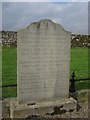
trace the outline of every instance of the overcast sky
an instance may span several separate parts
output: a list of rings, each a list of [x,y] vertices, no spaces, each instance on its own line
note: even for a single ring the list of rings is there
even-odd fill
[[[87,34],[88,32],[88,3],[83,1],[87,1],[85,0],[80,0],[84,2],[59,2],[61,1],[57,2],[49,2],[51,0],[47,0],[48,2],[3,2],[2,7],[2,26],[3,30],[17,30],[22,28],[28,25],[33,22],[38,21],[45,18],[53,20],[53,21],[58,23],[63,26],[66,30],[72,32],[72,33],[76,33]],[[76,0],[70,0],[73,1],[78,1]],[[64,0],[67,1],[69,0]],[[22,0],[24,1],[26,0]]]

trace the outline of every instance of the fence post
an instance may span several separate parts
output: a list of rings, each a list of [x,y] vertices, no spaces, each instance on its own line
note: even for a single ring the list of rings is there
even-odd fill
[[[70,81],[70,85],[69,92],[74,93],[76,92],[75,83],[75,75],[74,71],[73,71]]]

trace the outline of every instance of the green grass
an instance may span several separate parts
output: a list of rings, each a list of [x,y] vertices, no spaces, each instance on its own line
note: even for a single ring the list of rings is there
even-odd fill
[[[70,70],[70,74],[72,74],[73,69],[75,72],[75,76],[76,74],[75,78],[77,79],[80,78],[78,79],[83,78],[88,78],[89,76],[89,72],[88,67],[89,69],[88,64],[88,60],[89,62],[88,57],[88,48],[72,48],[71,51],[71,57]],[[90,89],[90,81],[80,81],[76,82],[76,90],[89,89]]]
[[[17,82],[17,50],[18,49],[14,48],[3,47],[2,54],[2,72],[3,70],[2,75],[2,81],[3,85],[16,84]],[[87,78],[88,76],[88,48],[72,48],[71,51],[71,60],[70,67],[70,71],[71,75],[73,70],[74,70],[76,75],[76,78]],[[16,88],[3,88],[3,93],[2,91],[3,98],[6,97],[15,97],[17,95],[16,92]],[[83,89],[87,89],[88,86],[89,84],[90,86],[90,82],[89,81],[87,85],[87,81],[83,82],[77,82],[76,85],[76,89],[79,90]]]
[[[16,84],[17,82],[17,52],[16,48],[13,48],[3,47],[2,52],[2,83],[3,85]],[[16,88],[3,88],[2,91],[2,96],[3,98],[10,97],[15,97],[16,95]]]
[[[17,96],[17,88],[15,87],[10,87],[6,88],[2,88],[2,92],[3,90],[2,94],[2,98],[15,97]]]
[[[86,80],[88,81],[80,81],[76,82],[76,90],[77,90],[90,89],[90,81]]]
[[[2,84],[5,85],[12,84],[16,84],[17,82],[17,53],[16,48],[7,48],[3,47],[2,52],[2,72],[3,70],[2,75]]]
[[[70,70],[71,74],[74,69],[76,76],[76,78],[87,78],[88,76],[88,48],[72,48],[71,51],[71,59]]]

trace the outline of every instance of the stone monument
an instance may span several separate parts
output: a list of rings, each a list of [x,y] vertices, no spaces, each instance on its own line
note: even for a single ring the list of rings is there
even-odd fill
[[[69,77],[70,65],[70,55],[71,37],[71,33],[64,30],[62,26],[52,21],[47,19],[44,19],[38,22],[35,22],[31,24],[27,27],[23,29],[18,31],[17,38],[17,101],[18,105],[21,105],[24,112],[22,113],[24,113],[29,109],[30,113],[32,113],[31,109],[26,107],[24,106],[23,108],[23,105],[34,105],[39,102],[48,102],[44,104],[38,104],[37,107],[43,106],[44,107],[54,104],[55,104],[55,100],[58,101],[56,104],[57,104],[61,103],[59,101],[63,99],[67,99],[69,95],[69,81],[70,75]],[[10,107],[12,108],[11,113],[14,114],[13,116],[15,116],[15,112],[15,107]],[[21,111],[20,107],[16,107]],[[35,109],[34,113],[37,110]],[[50,102],[53,101],[54,99],[54,102]]]
[[[17,41],[18,53],[17,60],[18,58],[18,65],[17,63],[18,68],[17,73],[18,71],[18,82],[17,80],[18,86],[18,92],[17,90],[18,99],[19,103],[27,103],[41,101],[50,99],[63,98],[68,97],[69,93],[69,73],[70,59],[69,61],[70,55],[70,50],[71,34],[63,29],[60,25],[55,23],[50,20],[45,19],[38,22],[35,22],[30,25],[26,28],[18,31]]]

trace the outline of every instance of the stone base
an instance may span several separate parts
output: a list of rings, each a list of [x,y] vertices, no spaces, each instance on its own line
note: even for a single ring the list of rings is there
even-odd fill
[[[33,115],[37,114],[42,115],[46,115],[48,113],[52,113],[54,108],[54,107],[58,107],[63,106],[63,110],[64,109],[68,111],[71,109],[75,109],[77,104],[77,102],[72,98],[69,98],[60,100],[59,99],[57,100],[55,100],[43,102],[33,103],[35,104],[31,103],[33,104],[21,104],[23,105],[17,104],[17,100],[11,100],[10,105],[10,117],[13,118],[23,118],[29,115]]]

